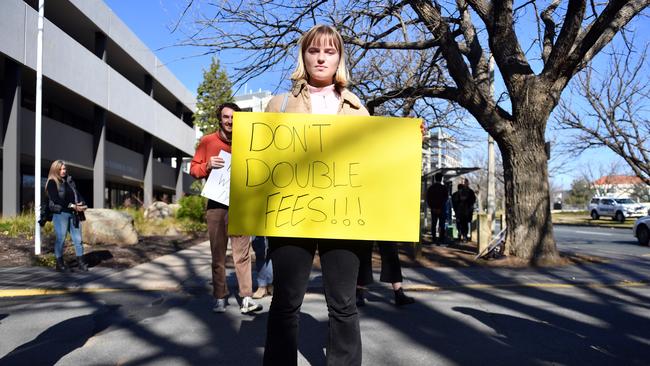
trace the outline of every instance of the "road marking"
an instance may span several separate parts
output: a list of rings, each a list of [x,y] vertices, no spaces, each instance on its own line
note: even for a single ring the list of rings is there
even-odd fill
[[[593,232],[581,231],[575,231],[575,233],[585,234],[596,235],[609,236],[613,236],[616,234],[608,233]]]
[[[537,282],[523,283],[493,284],[477,283],[453,286],[417,285],[404,285],[403,288],[408,291],[419,292],[432,292],[456,290],[465,288],[472,289],[511,288],[596,288],[623,287],[640,287],[650,285],[650,281],[632,281],[625,280],[607,284],[593,282],[573,283],[543,283]],[[147,292],[160,291],[171,292],[187,290],[187,288],[182,289],[177,287],[174,288],[164,287],[158,288],[81,288],[67,289],[63,288],[55,289],[36,288],[28,289],[0,289],[0,298],[49,296],[88,293],[132,292]]]
[[[44,288],[5,289],[0,289],[0,298],[21,297],[51,296],[56,295],[82,294],[99,293],[122,292],[140,292],[163,291],[178,291],[180,288],[159,287],[161,288],[136,288],[138,289],[130,288],[75,288],[71,289],[61,288],[54,288],[50,289]]]

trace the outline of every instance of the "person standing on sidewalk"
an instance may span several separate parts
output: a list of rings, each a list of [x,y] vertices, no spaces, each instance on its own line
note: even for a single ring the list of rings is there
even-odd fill
[[[319,252],[325,296],[328,310],[329,326],[326,354],[326,365],[361,366],[362,352],[359,316],[355,301],[356,282],[360,263],[361,250],[369,241],[324,239],[269,237],[269,250],[274,272],[274,292],[269,312],[263,365],[277,365],[288,366],[297,365],[298,334],[300,309],[306,292],[315,252]],[[368,112],[356,96],[347,89],[348,75],[345,63],[344,43],[338,31],[331,26],[315,25],[299,39],[298,63],[291,77],[294,84],[288,93],[275,96],[266,108],[266,112],[314,113],[319,114],[369,116]]]
[[[206,214],[212,259],[212,272],[213,294],[215,301],[213,311],[219,313],[225,312],[227,293],[228,295],[225,270],[226,254],[228,240],[227,223],[228,206],[212,200],[208,200]],[[220,169],[224,167],[224,159],[218,156],[221,151],[231,152],[233,113],[241,110],[235,103],[225,103],[219,106],[217,112],[219,127],[216,132],[202,137],[191,162],[190,173],[195,179],[203,179],[208,177],[212,169]],[[230,236],[232,252],[239,289],[239,296],[242,300],[241,305],[241,313],[246,314],[262,310],[262,306],[252,301],[252,277],[251,270],[250,237],[246,236]]]
[[[456,212],[457,218],[457,222],[459,226],[459,234],[461,242],[465,242],[469,241],[470,226],[476,201],[476,195],[469,185],[469,180],[465,178],[462,185],[459,185],[457,200],[458,209]]]
[[[257,280],[258,288],[252,296],[253,299],[260,299],[266,296],[271,296],[273,291],[273,273],[272,262],[268,254],[268,239],[263,236],[255,236],[252,242],[252,246],[256,257],[255,265],[257,274]]]
[[[402,306],[412,304],[415,302],[414,298],[406,295],[403,290],[402,286],[403,278],[401,268],[401,264],[399,260],[398,243],[394,242],[380,241],[376,242],[381,258],[381,264],[380,281],[386,283],[390,283],[394,293],[394,302],[396,306]],[[357,284],[356,301],[357,307],[365,306],[366,302],[364,292],[364,287],[370,284],[374,281],[372,271],[372,246],[370,246],[367,255],[361,260]]]
[[[83,213],[87,206],[78,191],[72,177],[67,174],[67,169],[65,163],[61,160],[57,160],[52,163],[50,167],[46,184],[46,193],[48,201],[48,207],[52,214],[52,220],[56,236],[55,246],[56,270],[62,272],[67,272],[69,269],[65,263],[63,256],[63,249],[65,239],[69,231],[74,246],[77,259],[77,268],[82,271],[87,271],[88,268],[83,258],[83,251],[81,231],[81,221],[85,220]]]
[[[445,227],[446,215],[445,208],[448,198],[448,192],[446,187],[442,183],[443,174],[438,173],[433,176],[433,184],[428,188],[426,196],[427,204],[431,211],[432,219],[431,227],[432,235],[432,244],[444,244],[445,240]],[[436,236],[436,222],[438,225],[438,239]]]

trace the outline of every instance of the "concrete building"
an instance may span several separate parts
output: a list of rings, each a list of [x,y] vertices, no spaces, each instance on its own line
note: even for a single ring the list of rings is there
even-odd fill
[[[425,143],[423,149],[422,163],[423,165],[423,175],[426,176],[439,169],[444,168],[458,168],[462,167],[462,156],[460,147],[455,141],[453,137],[443,132],[440,128],[430,131],[425,138]]]
[[[234,97],[236,103],[243,111],[250,112],[263,112],[271,99],[272,99],[273,95],[270,91],[262,91],[261,89],[257,92],[246,93]]]
[[[57,159],[65,160],[89,206],[98,208],[119,206],[129,194],[146,205],[162,194],[177,198],[187,191],[192,180],[175,162],[193,155],[195,140],[192,122],[196,99],[117,16],[100,0],[47,0],[45,8],[43,58],[42,187],[51,162]],[[36,54],[38,13],[36,0],[1,0],[0,5],[0,84],[3,90],[0,106],[2,121],[0,133],[2,150],[2,214],[9,217],[31,206],[34,198],[34,149]]]

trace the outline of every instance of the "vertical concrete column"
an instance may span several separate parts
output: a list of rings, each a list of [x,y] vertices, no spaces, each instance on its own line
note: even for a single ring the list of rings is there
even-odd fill
[[[95,106],[94,111],[93,155],[93,208],[105,208],[105,190],[106,186],[105,181],[105,150],[106,128],[106,112],[102,107]]]
[[[148,74],[145,74],[144,79],[144,92],[150,96],[152,98],[154,97],[153,80],[152,76]]]
[[[107,61],[107,53],[106,49],[107,43],[107,37],[104,33],[100,32],[95,32],[95,55],[99,58],[105,62]]]
[[[184,193],[183,168],[182,170],[183,164],[183,155],[180,150],[176,149],[176,190],[175,194],[176,198],[176,202],[183,197]]]
[[[143,200],[144,206],[147,207],[152,204],[153,200],[153,139],[150,134],[145,132],[144,141],[143,157],[144,161],[143,163],[144,173],[143,186],[144,184],[143,191],[144,195]]]
[[[176,102],[176,106],[175,107],[176,111],[176,115],[181,121],[185,122],[185,115],[183,105],[181,102]]]
[[[22,86],[22,66],[7,58],[5,60],[4,75],[3,108],[1,137],[3,150],[2,157],[3,161],[2,170],[2,216],[8,217],[17,215],[20,211],[20,193],[21,183],[20,160],[20,127],[22,110],[21,108]]]

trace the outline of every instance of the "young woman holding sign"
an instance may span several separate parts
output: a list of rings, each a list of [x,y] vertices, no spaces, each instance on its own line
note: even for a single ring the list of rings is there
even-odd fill
[[[269,250],[274,272],[274,292],[269,314],[264,359],[264,365],[297,365],[298,321],[299,313],[307,287],[316,248],[319,253],[323,278],[323,285],[329,313],[329,331],[327,345],[327,365],[361,365],[362,354],[358,312],[355,301],[356,281],[361,257],[367,249],[370,242],[347,240],[269,237]],[[276,96],[269,103],[265,112],[281,112],[369,116],[368,112],[361,104],[358,98],[346,88],[348,78],[342,36],[331,26],[318,25],[304,33],[299,42],[298,64],[291,77],[293,85],[289,93]]]

